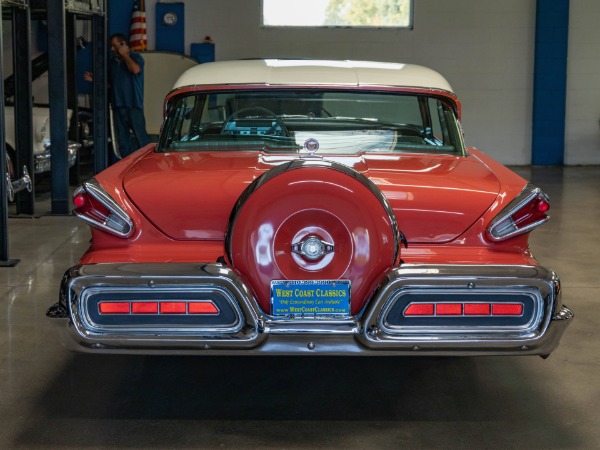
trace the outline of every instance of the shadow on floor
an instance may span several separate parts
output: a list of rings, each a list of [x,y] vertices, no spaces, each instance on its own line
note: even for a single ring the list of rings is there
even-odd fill
[[[361,440],[367,439],[366,446],[396,448],[402,443],[414,447],[528,448],[578,446],[578,438],[558,422],[537,391],[522,382],[535,377],[520,375],[521,364],[527,367],[528,358],[457,358],[197,357],[73,355],[64,369],[39,400],[35,414],[17,436],[16,446],[82,447],[220,447],[363,447]]]

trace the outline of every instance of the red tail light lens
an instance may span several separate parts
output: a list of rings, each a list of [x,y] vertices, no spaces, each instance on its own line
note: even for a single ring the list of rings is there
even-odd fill
[[[119,237],[129,237],[133,232],[133,222],[129,216],[106,192],[99,184],[96,180],[91,180],[75,191],[73,201],[75,208],[73,212],[76,216],[88,223],[89,225]]]
[[[447,304],[444,303],[436,305],[436,315],[462,315],[462,304]]]
[[[186,314],[186,302],[160,302],[160,314]]]
[[[74,205],[78,208],[84,207],[87,201],[87,196],[82,193],[79,194],[74,196],[73,201]]]
[[[132,302],[132,314],[158,314],[158,302]]]
[[[211,302],[190,302],[188,306],[189,310],[189,314],[216,314],[219,312],[215,304]]]
[[[110,215],[110,211],[106,207],[87,192],[83,191],[75,196],[73,200],[74,205],[77,207],[76,212],[76,216],[84,215],[92,220],[100,222],[105,222]]]
[[[99,312],[102,314],[130,314],[130,306],[129,302],[103,302],[99,304]]]
[[[434,315],[434,304],[423,304],[415,303],[409,305],[406,309],[404,313],[405,316],[430,316]]]
[[[523,304],[492,304],[492,314],[495,315],[518,316],[522,315],[523,311]]]
[[[435,318],[439,317],[456,316],[462,317],[467,316],[522,316],[525,306],[521,303],[410,303],[406,308],[404,312],[404,317],[432,316]]]
[[[534,228],[546,222],[550,217],[546,214],[550,207],[547,195],[543,193],[540,189],[528,184],[517,198],[510,203],[507,207],[503,209],[497,217],[493,219],[487,231],[487,236],[494,241],[501,241],[530,231]]]
[[[517,227],[522,228],[548,217],[544,214],[549,210],[549,203],[543,198],[537,197],[525,205],[519,210],[514,213],[511,217]]]
[[[464,314],[467,315],[490,315],[491,313],[491,309],[490,304],[478,304],[474,303],[476,304],[465,304],[464,307]]]

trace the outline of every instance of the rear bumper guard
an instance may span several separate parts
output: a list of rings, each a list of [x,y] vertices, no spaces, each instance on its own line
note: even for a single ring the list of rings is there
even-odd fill
[[[561,303],[560,281],[553,271],[539,266],[407,265],[389,272],[360,316],[344,319],[306,319],[276,318],[261,311],[251,293],[236,273],[220,264],[167,263],[161,264],[123,263],[75,266],[67,271],[62,282],[59,301],[49,309],[47,314],[56,326],[63,342],[69,349],[86,352],[128,353],[293,354],[298,353],[392,355],[439,355],[550,354],[558,345],[561,337],[574,314]],[[409,303],[487,304],[499,301],[523,305],[523,315],[513,320],[466,316],[406,318],[403,312]],[[176,303],[188,305],[197,302],[212,302],[220,312],[218,316],[192,316],[187,314],[115,317],[108,320],[97,313],[100,302],[134,303],[141,300],[159,305]]]

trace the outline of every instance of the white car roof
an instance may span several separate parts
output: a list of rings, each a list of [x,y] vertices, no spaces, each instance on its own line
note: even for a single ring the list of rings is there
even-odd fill
[[[452,88],[446,79],[435,71],[422,66],[407,64],[383,62],[312,60],[263,59],[256,60],[225,61],[201,64],[189,69],[183,73],[174,85],[174,89],[188,86],[205,85],[240,84],[293,85],[372,86],[391,86],[436,89],[453,92]]]

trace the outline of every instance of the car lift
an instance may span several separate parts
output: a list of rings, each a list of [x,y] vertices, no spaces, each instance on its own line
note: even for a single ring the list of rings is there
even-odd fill
[[[93,63],[94,77],[93,105],[94,109],[94,168],[95,174],[107,167],[108,156],[107,121],[107,75],[106,66],[107,36],[107,20],[104,1],[99,0],[0,0],[0,17],[3,9],[12,14],[15,82],[15,112],[16,134],[18,145],[15,167],[23,167],[23,176],[16,181],[5,180],[7,169],[5,155],[6,150],[4,138],[0,139],[0,247],[0,267],[14,267],[20,260],[8,258],[8,200],[16,199],[17,214],[34,215],[34,185],[29,174],[34,174],[32,126],[31,57],[31,13],[41,13],[48,22],[53,24],[48,31],[49,64],[50,122],[52,170],[51,175],[52,190],[51,194],[52,214],[63,215],[70,214],[69,187],[69,173],[67,157],[67,110],[70,106],[74,111],[73,120],[77,121],[77,97],[75,85],[75,24],[77,18],[91,19],[94,47]],[[0,130],[5,131],[4,108],[0,112]],[[2,58],[2,27],[0,23],[0,58]],[[4,100],[4,84],[0,82],[0,99]],[[67,70],[67,59],[72,70],[70,76]],[[0,65],[0,79],[4,79]],[[24,195],[25,190],[29,191],[29,195]],[[67,39],[70,45],[67,52]]]

